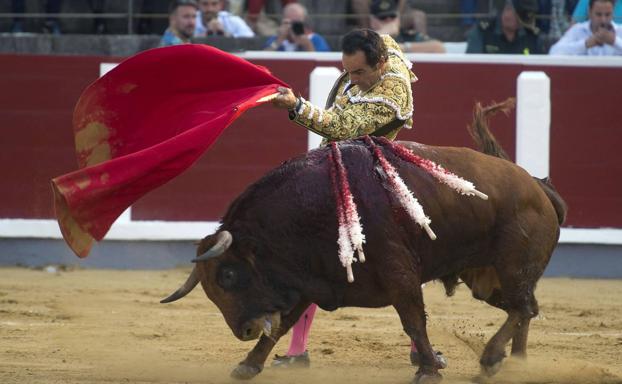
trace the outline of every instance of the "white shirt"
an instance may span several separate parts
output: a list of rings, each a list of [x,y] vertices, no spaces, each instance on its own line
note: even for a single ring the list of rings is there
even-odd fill
[[[218,20],[221,24],[226,34],[235,38],[242,37],[254,37],[254,33],[251,29],[245,22],[243,19],[226,11],[220,11],[218,14]],[[206,26],[203,23],[201,12],[197,12],[196,21],[196,25],[194,33],[194,37],[199,37],[206,36],[207,30]]]
[[[554,55],[576,55],[601,56],[622,55],[622,26],[614,23],[612,23],[615,31],[616,37],[615,41],[613,45],[607,44],[600,46],[595,46],[588,49],[586,46],[586,41],[592,34],[590,26],[590,20],[573,25],[561,38],[558,42],[551,47],[549,54]]]

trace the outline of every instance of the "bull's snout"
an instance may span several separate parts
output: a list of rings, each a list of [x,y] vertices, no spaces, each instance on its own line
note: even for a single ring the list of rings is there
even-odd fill
[[[240,334],[238,337],[240,340],[245,341],[253,340],[259,338],[263,331],[263,324],[262,319],[254,319],[247,322],[242,325]]]
[[[245,341],[256,339],[263,333],[268,337],[272,337],[273,332],[278,329],[279,329],[281,320],[281,315],[278,311],[273,313],[255,318],[244,323],[236,335],[240,340]]]

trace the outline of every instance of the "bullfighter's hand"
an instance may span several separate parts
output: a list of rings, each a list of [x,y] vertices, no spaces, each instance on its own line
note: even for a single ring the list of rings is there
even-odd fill
[[[280,87],[277,90],[279,91],[279,95],[273,100],[273,104],[275,107],[282,108],[293,109],[296,105],[297,99],[293,92],[290,88]]]

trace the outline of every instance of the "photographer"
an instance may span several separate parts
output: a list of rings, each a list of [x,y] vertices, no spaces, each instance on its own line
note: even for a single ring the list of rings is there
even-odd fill
[[[283,8],[282,21],[277,35],[269,38],[266,44],[265,50],[280,51],[330,51],[330,48],[324,38],[312,31],[306,22],[307,16],[307,11],[305,7],[297,3],[291,3]]]
[[[586,55],[591,56],[622,55],[622,26],[616,24],[612,22],[614,4],[614,0],[590,0],[589,7],[589,20],[581,23],[577,23],[568,30],[557,43],[552,46],[549,53],[552,55]]]

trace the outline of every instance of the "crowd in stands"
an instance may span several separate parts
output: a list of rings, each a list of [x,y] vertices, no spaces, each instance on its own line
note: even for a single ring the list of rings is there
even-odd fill
[[[418,0],[351,0],[336,2],[321,2],[306,0],[145,0],[139,3],[139,13],[162,13],[162,3],[169,6],[168,28],[164,31],[150,30],[150,19],[141,19],[137,30],[144,33],[163,33],[159,46],[187,43],[196,38],[215,36],[234,38],[265,38],[264,50],[277,51],[337,51],[339,47],[331,47],[325,36],[339,35],[354,28],[370,28],[380,33],[390,35],[397,41],[404,52],[431,53],[445,53],[445,45],[438,39],[428,35],[427,16],[418,6]],[[493,9],[483,10],[492,17],[482,18],[481,2],[474,0],[460,0],[460,11],[465,15],[462,20],[467,53],[481,53],[577,55],[622,55],[622,24],[622,0],[492,0]],[[42,20],[40,31],[45,33],[62,34],[62,25],[55,16],[69,0],[38,0],[41,7],[50,16]],[[10,0],[10,12],[15,14],[26,13],[26,0]],[[105,13],[106,0],[88,0],[92,14]],[[14,33],[25,32],[24,19],[18,16],[13,19],[10,31]],[[106,33],[106,18],[94,18],[94,33]]]

